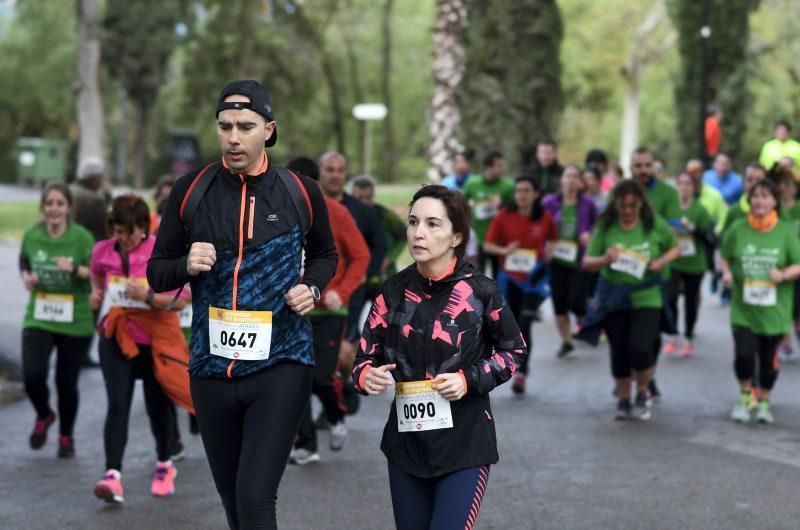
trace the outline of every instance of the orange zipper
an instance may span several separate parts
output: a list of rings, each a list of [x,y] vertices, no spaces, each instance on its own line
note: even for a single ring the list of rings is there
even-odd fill
[[[256,196],[251,196],[249,202],[249,209],[248,232],[248,239],[253,239],[254,221],[255,197]]]
[[[244,223],[246,203],[246,184],[242,175],[239,176],[242,181],[240,209],[239,234],[238,257],[234,268],[233,275],[232,301],[231,308],[233,310],[237,310],[238,284],[238,276],[243,256],[244,244]]]

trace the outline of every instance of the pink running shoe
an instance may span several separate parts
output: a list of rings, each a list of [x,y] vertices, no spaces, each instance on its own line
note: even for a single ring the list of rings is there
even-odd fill
[[[692,343],[688,341],[683,345],[682,352],[683,357],[691,357],[694,355],[695,351]]]
[[[96,497],[104,500],[109,503],[115,503],[119,504],[123,503],[124,499],[123,495],[124,491],[121,481],[121,475],[119,471],[115,470],[108,470],[101,480],[96,483],[94,491]]]
[[[526,378],[524,373],[518,372],[514,374],[512,381],[512,392],[517,395],[521,395],[525,393],[525,382]]]
[[[37,418],[35,422],[34,429],[29,438],[29,444],[32,449],[39,449],[46,443],[48,428],[55,422],[56,418],[55,413],[51,412],[46,418],[41,419]]]
[[[156,468],[151,486],[151,493],[153,496],[166,497],[174,494],[175,490],[174,480],[177,475],[177,470],[173,463],[169,462],[170,463],[158,463]]]
[[[676,345],[673,341],[669,341],[664,344],[663,348],[663,352],[668,355],[671,355],[675,353],[676,349]]]

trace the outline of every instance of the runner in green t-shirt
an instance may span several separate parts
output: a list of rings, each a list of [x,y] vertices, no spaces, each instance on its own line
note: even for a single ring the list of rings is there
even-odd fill
[[[631,172],[634,180],[640,184],[646,191],[647,197],[655,214],[663,219],[675,230],[679,229],[680,221],[680,207],[677,192],[673,187],[659,179],[655,173],[655,161],[653,156],[646,148],[642,147],[634,150],[631,161]],[[656,384],[655,377],[651,377],[649,390],[654,399],[659,399],[661,394]],[[659,334],[656,340],[655,364],[656,364],[661,350],[661,338]],[[666,266],[661,273],[662,279],[665,283],[669,281],[670,275],[670,267]],[[663,313],[661,322],[663,329],[669,321]]]
[[[794,227],[796,235],[800,236],[800,201],[796,200],[797,186],[790,171],[778,168],[771,177],[778,187],[781,199],[781,210],[780,217],[790,223]],[[793,287],[793,297],[792,316],[794,331],[800,341],[800,280],[796,280]],[[791,336],[789,332],[784,338],[780,347],[780,354],[783,360],[790,361],[793,353]]]
[[[88,302],[89,291],[89,266],[94,240],[91,234],[81,226],[68,222],[73,199],[69,189],[64,183],[52,183],[43,190],[40,206],[44,221],[25,231],[19,257],[20,270],[24,286],[31,294],[24,318],[22,346],[23,368],[26,391],[37,413],[34,429],[29,440],[31,449],[39,449],[46,443],[48,429],[57,417],[49,405],[48,374],[52,349],[57,348],[56,383],[58,394],[58,411],[60,416],[58,457],[69,458],[74,456],[73,428],[78,408],[78,379],[81,361],[87,353],[93,333],[93,319]]]
[[[744,192],[737,203],[733,204],[728,210],[725,220],[720,230],[718,230],[720,240],[724,237],[730,226],[739,219],[747,218],[750,208],[748,200],[749,192],[756,183],[766,178],[766,170],[759,164],[753,163],[747,166],[744,176]],[[721,296],[721,302],[723,306],[729,304],[730,298],[730,289],[724,287]]]
[[[591,198],[580,192],[581,182],[581,167],[570,165],[564,168],[560,182],[560,192],[547,195],[542,202],[543,207],[551,213],[558,230],[558,240],[548,244],[548,253],[551,257],[549,285],[556,323],[562,342],[557,354],[560,359],[574,350],[569,312],[574,314],[579,324],[586,312],[586,301],[590,294],[592,276],[581,269],[581,261],[598,215],[596,205]]]
[[[483,242],[490,223],[497,213],[498,209],[502,204],[510,202],[513,198],[514,192],[514,182],[502,176],[505,172],[505,163],[502,154],[493,150],[484,157],[484,170],[483,175],[474,175],[469,178],[462,189],[463,194],[470,204],[472,225],[480,245],[479,256],[479,267],[485,270],[487,258],[491,258],[493,265],[492,269],[495,276],[497,272],[496,257],[487,255],[483,250]]]
[[[636,181],[626,180],[618,184],[612,192],[612,200],[596,225],[583,262],[584,269],[600,272],[601,280],[617,286],[627,286],[636,290],[630,295],[630,309],[615,310],[605,316],[604,327],[610,344],[612,369],[618,400],[616,419],[623,420],[632,417],[633,409],[637,418],[645,420],[650,418],[651,399],[649,385],[654,366],[655,353],[660,325],[660,317],[663,301],[660,286],[661,272],[666,265],[678,257],[680,252],[674,234],[666,222],[654,213],[642,187]],[[637,391],[635,402],[631,405],[631,383],[635,380]]]
[[[692,342],[694,327],[698,316],[700,287],[707,264],[706,249],[706,240],[712,236],[713,222],[707,211],[695,197],[695,178],[686,171],[678,175],[677,182],[681,210],[680,225],[677,231],[681,255],[672,265],[672,273],[667,287],[668,301],[677,325],[678,317],[678,299],[680,292],[684,293],[684,314],[685,322],[682,354],[687,357],[695,354]],[[676,353],[677,345],[677,336],[668,339],[663,347],[666,354]]]
[[[730,314],[735,350],[735,372],[740,385],[740,398],[731,415],[732,420],[743,423],[750,420],[751,410],[756,406],[753,391],[755,364],[758,359],[759,391],[757,422],[772,423],[774,419],[769,403],[772,388],[778,375],[777,348],[792,325],[792,314],[793,281],[800,277],[800,240],[792,223],[778,217],[780,195],[777,186],[769,180],[762,180],[753,186],[749,194],[750,214],[732,225],[723,238],[722,255],[723,283],[732,287],[731,310]]]

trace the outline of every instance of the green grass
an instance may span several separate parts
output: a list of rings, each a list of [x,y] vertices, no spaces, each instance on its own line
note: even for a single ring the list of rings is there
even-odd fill
[[[12,239],[21,242],[24,231],[37,222],[41,218],[38,206],[38,202],[32,201],[33,202],[13,203],[4,203],[0,204],[0,239]]]

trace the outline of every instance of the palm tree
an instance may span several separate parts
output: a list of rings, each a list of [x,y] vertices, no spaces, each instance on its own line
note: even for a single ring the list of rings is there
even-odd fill
[[[436,19],[433,32],[434,48],[433,70],[435,87],[431,105],[432,117],[429,128],[432,140],[429,150],[430,167],[427,174],[431,181],[438,182],[443,176],[452,172],[452,161],[455,154],[463,148],[458,138],[461,116],[458,104],[458,89],[464,73],[465,65],[465,55],[463,45],[463,40],[467,25],[467,10],[464,0],[436,0]]]

